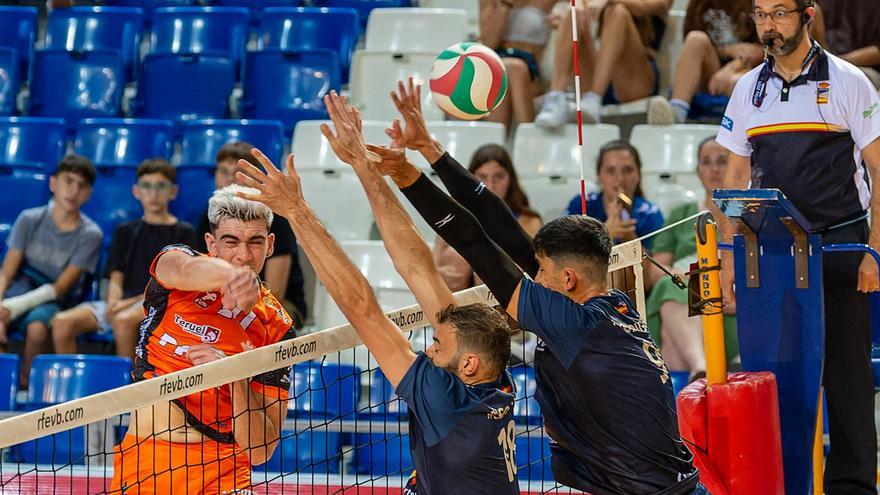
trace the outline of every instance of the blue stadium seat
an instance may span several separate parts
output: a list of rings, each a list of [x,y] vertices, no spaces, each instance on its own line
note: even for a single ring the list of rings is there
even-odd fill
[[[52,118],[17,117],[0,117],[0,163],[9,164],[41,164],[49,170],[53,170],[64,154],[64,134],[65,124],[62,119]]]
[[[322,473],[337,474],[341,473],[342,449],[342,436],[338,431],[338,425],[333,433],[333,427],[328,428],[316,422],[314,427],[304,431],[297,432],[285,430],[281,431],[281,438],[272,457],[264,464],[253,469],[254,473],[268,472],[293,473]]]
[[[129,384],[131,380],[131,361],[127,358],[111,356],[74,354],[70,355],[60,354],[45,354],[36,356],[32,364],[26,402],[30,407],[43,407],[68,401]]]
[[[207,207],[208,201],[215,188],[214,177],[215,157],[222,145],[234,141],[246,141],[259,148],[279,166],[284,140],[283,128],[280,122],[259,120],[206,120],[190,122],[182,126],[182,161],[177,167],[177,181],[180,186],[178,197],[171,205],[171,211],[178,217],[195,225]]]
[[[265,9],[269,8],[284,7],[300,7],[304,3],[300,0],[207,0],[211,6],[224,7],[240,7],[247,8],[250,13],[250,21],[252,25],[258,24]]]
[[[674,397],[677,397],[678,393],[688,384],[689,372],[687,371],[670,371],[669,373],[673,388]]]
[[[14,115],[17,111],[16,105],[17,101],[17,97],[21,84],[19,69],[16,51],[8,48],[0,48],[0,115]]]
[[[243,85],[244,96],[241,107],[242,117],[279,120],[285,124],[286,132],[289,135],[300,120],[320,120],[328,118],[322,99],[331,89],[340,90],[340,70],[335,51],[321,50],[298,52],[286,52],[278,50],[264,50],[248,54]]]
[[[339,431],[339,419],[352,419],[359,399],[359,384],[360,370],[354,366],[308,361],[293,366],[291,372],[291,385],[289,409],[297,418],[308,419],[312,426],[309,430],[296,433],[284,430],[280,443],[272,457],[260,470],[280,472],[295,472],[340,473],[342,457],[342,435]]]
[[[77,125],[73,152],[90,158],[97,165],[125,165],[136,166],[144,160],[157,157],[170,160],[173,152],[174,130],[173,122],[166,120],[136,119],[85,119]]]
[[[0,410],[5,411],[11,411],[15,409],[15,399],[18,388],[19,362],[19,358],[17,354],[0,354]]]
[[[54,10],[49,16],[48,20],[45,45],[46,49],[81,52],[98,50],[102,51],[106,50],[118,52],[122,58],[128,80],[136,80],[143,21],[143,9],[131,7],[72,7]]]
[[[258,120],[204,120],[189,122],[182,126],[182,153],[181,164],[196,165],[202,165],[214,167],[216,154],[223,144],[235,141],[245,141],[257,147],[267,156],[278,163],[281,158],[285,139],[282,124],[276,121]]]
[[[257,43],[258,50],[276,49],[286,51],[326,49],[336,51],[341,68],[342,83],[348,82],[352,56],[356,48],[360,34],[360,29],[357,10],[349,8],[268,8],[264,12],[260,25]]]
[[[370,383],[370,391],[368,409],[368,413],[373,414],[381,414],[389,418],[403,418],[407,417],[408,408],[406,402],[395,394],[394,389],[381,370],[376,370]]]
[[[288,409],[297,417],[333,419],[335,418],[352,419],[359,399],[360,385],[360,371],[357,367],[345,364],[323,363],[310,361],[294,365],[291,374],[291,400]]]
[[[231,58],[238,69],[244,58],[245,46],[248,39],[248,10],[244,8],[218,7],[169,7],[156,10],[150,37],[150,54],[167,54],[186,55],[201,54]]]
[[[227,57],[201,54],[193,55],[159,54],[150,54],[145,57],[144,66],[137,97],[133,104],[134,113],[139,117],[155,118],[182,121],[210,118],[225,118],[229,116],[229,100],[236,81],[236,70],[234,61]]]
[[[47,354],[37,356],[32,363],[26,403],[26,409],[35,409],[52,405],[87,396],[125,385],[130,383],[131,360],[113,356]],[[64,465],[73,462],[82,463],[85,452],[85,428],[79,427],[64,433],[27,442],[16,446],[18,462]]]
[[[29,81],[29,71],[36,37],[38,9],[34,7],[0,6],[0,48],[8,48],[16,51],[18,59],[18,72],[22,80]]]
[[[312,4],[319,7],[353,8],[358,11],[358,17],[361,33],[365,31],[368,18],[371,11],[376,8],[388,8],[409,7],[413,4],[408,0],[314,0]]]
[[[82,207],[82,211],[99,225],[104,234],[103,241],[105,246],[109,245],[113,233],[117,224],[139,218],[142,214],[142,206],[133,196],[131,189],[136,180],[136,167],[131,165],[113,166],[101,166],[96,164],[97,176],[91,197]]]
[[[524,365],[509,368],[516,388],[514,411],[514,417],[518,422],[535,425],[541,423],[540,407],[534,397],[536,386],[534,368]]]
[[[14,190],[15,194],[0,194],[0,235],[5,239],[11,230],[13,224],[19,213],[24,209],[43,205],[47,203],[49,198],[48,176],[46,167],[38,163],[30,163],[6,164],[0,163],[0,191],[9,192]]]
[[[183,164],[179,164],[176,168],[177,172],[176,179],[179,189],[177,197],[170,205],[170,211],[179,219],[188,222],[193,226],[197,226],[208,205],[209,200],[215,189],[214,172],[214,166]]]
[[[359,433],[355,435],[355,451],[352,460],[355,472],[359,474],[369,474],[373,476],[391,476],[398,475],[407,476],[414,467],[409,446],[409,434],[397,427],[398,423],[405,425],[407,420],[407,404],[395,394],[393,388],[382,372],[378,369],[371,379],[369,402],[367,412],[360,414],[361,420],[368,420],[373,428],[385,429],[382,431],[367,433]]]
[[[533,430],[517,435],[515,442],[516,449],[515,456],[517,467],[517,473],[519,481],[532,480],[540,480],[553,481],[553,477],[551,465],[551,457],[549,439],[546,434],[542,436],[538,430]]]
[[[62,50],[45,50],[36,52],[34,63],[33,83],[30,89],[29,108],[29,115],[59,117],[69,120],[68,124],[72,126],[81,119],[92,117],[115,117],[121,114],[121,101],[125,83],[125,78],[122,58],[118,53],[109,51],[69,52]]]
[[[104,4],[110,6],[135,7],[143,9],[145,26],[148,27],[151,25],[156,9],[170,7],[183,7],[196,5],[199,2],[196,0],[104,0]]]

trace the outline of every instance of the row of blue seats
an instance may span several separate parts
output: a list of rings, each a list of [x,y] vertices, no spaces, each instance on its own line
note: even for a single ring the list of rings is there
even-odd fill
[[[105,245],[109,242],[116,224],[141,216],[141,204],[131,195],[131,187],[135,180],[136,166],[145,159],[157,157],[171,160],[174,144],[178,139],[172,121],[128,119],[87,119],[78,123],[75,129],[72,151],[90,158],[96,165],[98,175],[91,198],[82,210],[100,225],[105,234]],[[0,238],[4,238],[21,209],[45,204],[49,200],[48,176],[67,149],[64,120],[44,118],[8,117],[0,119],[0,190],[17,192],[13,195],[0,195]],[[195,224],[203,212],[214,189],[213,171],[216,153],[223,144],[233,141],[246,141],[256,146],[277,163],[281,160],[285,138],[283,126],[277,121],[245,120],[222,121],[208,120],[190,122],[180,127],[181,161],[177,168],[178,182],[181,186],[178,199],[172,203],[172,211],[181,218]]]
[[[17,113],[17,93],[22,82],[29,82],[28,114],[72,119],[121,116],[125,82],[139,78],[137,95],[129,109],[135,116],[181,120],[200,118],[222,118],[230,116],[229,100],[236,82],[241,80],[244,96],[239,109],[244,118],[271,118],[285,121],[291,131],[297,120],[325,117],[321,98],[331,89],[339,89],[347,79],[352,54],[358,39],[357,14],[353,9],[268,8],[258,39],[258,51],[246,53],[247,29],[247,10],[238,8],[159,8],[150,38],[150,52],[141,64],[138,58],[142,12],[136,8],[83,7],[59,10],[50,16],[44,50],[33,53],[33,34],[34,12],[27,8],[0,7],[0,34],[0,61],[0,115]]]
[[[75,7],[56,10],[48,18],[44,48],[81,52],[108,50],[118,52],[122,59],[129,81],[137,75],[142,35],[149,33],[149,53],[154,54],[179,54],[206,53],[223,54],[241,64],[249,36],[248,19],[259,20],[259,27],[254,31],[259,49],[301,50],[306,49],[328,49],[336,52],[346,73],[361,31],[360,22],[365,24],[370,10],[375,7],[409,7],[409,0],[329,0],[315,3],[315,8],[296,8],[301,2],[288,0],[264,1],[214,2],[212,7],[162,7],[154,13],[148,2],[115,2],[106,7]],[[32,58],[37,34],[37,9],[30,7],[0,7],[0,48],[16,51],[20,73],[28,75],[28,64]]]

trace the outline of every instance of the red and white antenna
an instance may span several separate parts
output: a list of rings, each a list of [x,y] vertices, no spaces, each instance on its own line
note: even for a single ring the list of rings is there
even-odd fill
[[[582,214],[586,215],[586,187],[584,161],[583,140],[583,124],[581,102],[580,73],[579,68],[578,43],[578,35],[576,11],[576,0],[571,0],[570,5],[572,29],[572,38],[573,68],[575,87],[575,96],[577,121],[578,151],[580,171],[580,186],[581,206]]]

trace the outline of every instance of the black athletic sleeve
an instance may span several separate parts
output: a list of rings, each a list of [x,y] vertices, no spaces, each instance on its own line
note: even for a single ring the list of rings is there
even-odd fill
[[[502,306],[507,307],[518,284],[523,277],[522,272],[513,262],[489,237],[482,228],[476,218],[465,208],[446,194],[425,175],[421,174],[418,180],[411,186],[401,189],[403,193],[434,231],[462,256],[485,283]]]
[[[478,220],[488,235],[519,267],[533,278],[537,274],[538,264],[535,258],[531,240],[503,199],[493,193],[447,152],[431,165],[453,198],[472,213]]]

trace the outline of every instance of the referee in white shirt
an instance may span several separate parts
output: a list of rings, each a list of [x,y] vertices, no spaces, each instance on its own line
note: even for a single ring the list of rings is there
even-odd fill
[[[767,60],[740,79],[733,93],[716,140],[732,152],[724,186],[731,189],[760,188],[779,188],[807,219],[813,232],[821,234],[824,243],[863,242],[880,251],[880,195],[869,187],[868,174],[875,185],[880,177],[880,97],[865,75],[854,66],[826,52],[809,37],[809,27],[815,13],[813,0],[755,0],[753,15],[758,34],[770,55]],[[877,494],[877,450],[874,417],[874,392],[871,362],[870,302],[867,293],[880,289],[877,266],[871,257],[855,253],[825,254],[823,273],[826,329],[824,383],[828,401],[828,417],[831,447],[826,463],[825,494]],[[722,283],[726,304],[734,304],[731,252],[723,255]],[[734,229],[730,222],[724,222],[725,239],[730,242]]]

